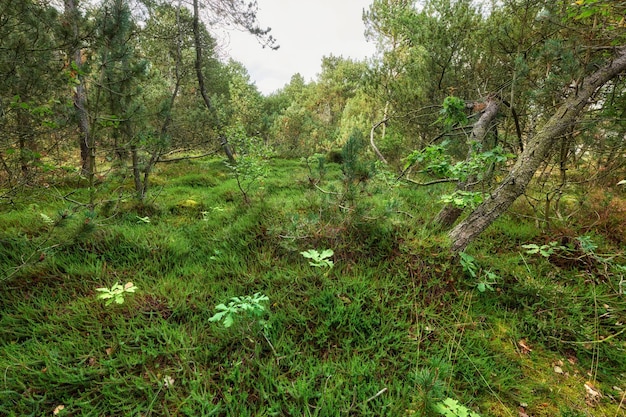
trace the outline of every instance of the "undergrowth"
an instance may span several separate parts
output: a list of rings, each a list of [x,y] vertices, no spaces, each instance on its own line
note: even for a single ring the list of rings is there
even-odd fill
[[[497,278],[488,291],[477,291],[479,277],[471,278],[447,251],[447,238],[426,226],[439,208],[436,198],[444,188],[417,190],[394,183],[380,167],[352,178],[335,163],[324,164],[324,174],[311,181],[312,169],[299,161],[271,160],[267,177],[245,205],[227,168],[218,160],[194,160],[169,165],[156,172],[154,196],[141,205],[106,194],[94,209],[80,205],[82,190],[60,188],[2,208],[0,218],[0,415],[103,416],[107,415],[220,416],[437,416],[442,404],[458,404],[480,416],[623,416],[626,371],[626,297],[618,270],[605,265],[626,265],[622,249],[611,245],[615,237],[593,236],[600,246],[593,252],[607,261],[571,262],[527,253],[522,244],[548,244],[542,230],[513,216],[502,218],[468,250],[478,271],[491,271]],[[218,305],[263,293],[263,323],[236,318],[226,326],[211,321]],[[125,295],[123,303],[106,305],[98,297],[98,288],[111,288],[116,283],[133,283],[137,291]],[[317,269],[301,253],[325,253],[333,268]],[[58,197],[72,192],[72,201]]]

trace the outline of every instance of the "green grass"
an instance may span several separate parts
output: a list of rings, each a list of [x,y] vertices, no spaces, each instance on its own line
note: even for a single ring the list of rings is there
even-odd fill
[[[155,173],[153,192],[143,205],[127,200],[103,204],[116,195],[99,195],[95,214],[57,197],[74,190],[60,188],[32,196],[20,195],[20,204],[0,209],[0,416],[49,415],[62,404],[61,416],[149,415],[154,416],[432,416],[429,406],[450,396],[485,416],[517,416],[520,405],[531,416],[625,416],[625,409],[619,409],[626,372],[625,296],[619,293],[619,277],[597,265],[556,266],[555,261],[524,253],[522,243],[543,243],[543,232],[511,215],[500,220],[468,249],[482,268],[498,274],[495,291],[480,293],[446,249],[446,235],[432,232],[427,224],[440,207],[441,188],[390,187],[379,178],[351,189],[347,199],[339,165],[331,164],[317,188],[309,182],[306,167],[298,161],[271,160],[271,172],[245,205],[228,170],[219,159],[186,161],[165,166]],[[258,291],[269,296],[266,333],[249,318],[239,316],[231,329],[209,321],[217,304]],[[124,304],[105,307],[95,288],[133,281],[139,291],[127,296]],[[328,272],[311,267],[299,251],[333,248],[335,267]],[[601,251],[618,255],[611,262],[625,262],[620,250],[603,241]],[[584,383],[591,382],[603,397],[589,398]],[[78,201],[87,196],[80,189],[72,195]],[[40,213],[50,216],[54,223],[47,223]]]

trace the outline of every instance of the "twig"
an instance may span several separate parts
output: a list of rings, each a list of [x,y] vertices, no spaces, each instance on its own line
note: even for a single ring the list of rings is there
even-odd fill
[[[365,404],[366,404],[371,401],[378,397],[387,391],[388,390],[386,387],[382,389],[374,395],[366,400],[364,403]]]
[[[403,214],[407,216],[412,219],[415,217],[411,214],[407,212],[403,211],[396,211],[396,213],[401,214]]]
[[[285,239],[307,239],[312,237],[308,235],[302,236],[295,236],[283,235],[279,234],[278,237]]]
[[[318,184],[313,184],[318,190],[326,194],[339,195],[341,194],[337,192],[332,192],[323,190],[323,189],[318,186],[316,185]]]
[[[409,178],[405,178],[405,181],[409,182],[414,185],[421,186],[428,186],[437,184],[442,183],[456,182],[460,180],[457,178],[447,178],[435,180],[429,182],[423,183],[413,180]],[[399,180],[401,177],[397,179]]]
[[[618,416],[619,412],[620,409],[621,411],[622,405],[623,405],[626,398],[626,391],[625,391],[622,396],[620,403],[617,408],[617,410],[615,416],[616,417]]]
[[[605,342],[618,336],[626,332],[626,328],[625,328],[620,331],[616,333],[601,339],[589,341],[575,342],[577,341],[567,341],[557,338],[553,336],[547,336],[550,338],[558,341],[562,343],[575,344],[579,345],[590,344],[598,344],[604,342]]]
[[[278,363],[279,359],[278,355],[273,345],[263,330],[261,333],[271,349]]]

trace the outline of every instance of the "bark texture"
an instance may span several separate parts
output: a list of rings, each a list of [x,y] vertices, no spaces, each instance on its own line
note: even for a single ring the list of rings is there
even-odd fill
[[[83,65],[81,48],[79,44],[80,40],[78,23],[79,13],[77,1],[73,0],[64,0],[65,19],[71,30],[71,50],[68,52],[76,71],[75,77],[77,82],[74,88],[73,103],[78,120],[78,126],[81,133],[79,144],[81,163],[81,173],[84,175],[90,175],[93,170],[93,166],[90,149],[93,145],[92,140],[87,109],[87,91],[81,75]]]
[[[457,253],[464,250],[471,242],[509,208],[512,203],[522,194],[533,177],[540,164],[549,156],[559,138],[567,132],[578,120],[583,110],[600,87],[626,70],[626,47],[617,48],[615,58],[605,66],[588,76],[582,83],[576,95],[569,97],[529,142],[510,172],[489,197],[464,220],[448,233],[452,243],[451,248],[452,252]]]

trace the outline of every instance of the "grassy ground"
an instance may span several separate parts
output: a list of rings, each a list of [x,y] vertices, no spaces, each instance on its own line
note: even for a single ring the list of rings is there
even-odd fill
[[[432,405],[451,397],[483,416],[626,416],[624,393],[626,389],[626,297],[619,266],[626,263],[619,239],[604,230],[564,221],[546,233],[536,227],[521,205],[491,228],[467,253],[474,258],[475,277],[447,254],[445,236],[426,227],[440,206],[436,199],[445,188],[418,189],[394,186],[384,174],[346,190],[338,164],[329,164],[323,180],[312,185],[309,171],[298,161],[272,160],[270,176],[251,191],[251,204],[246,206],[226,167],[219,160],[195,160],[160,167],[151,198],[142,205],[114,198],[120,194],[113,181],[102,184],[97,198],[112,202],[99,204],[94,213],[61,197],[70,193],[73,201],[88,201],[87,191],[69,180],[17,196],[0,210],[0,416],[130,416],[433,416]],[[209,321],[220,303],[258,292],[270,297],[260,318],[239,312],[232,327]],[[96,289],[118,283],[132,282],[139,288],[118,305],[105,306]],[[308,249],[334,249],[333,269],[312,267],[300,253]],[[552,241],[572,249],[566,253],[557,247],[549,257],[527,253],[521,244],[545,245]],[[582,220],[594,209],[591,202],[580,202]],[[587,235],[597,247],[581,245],[581,235]]]

